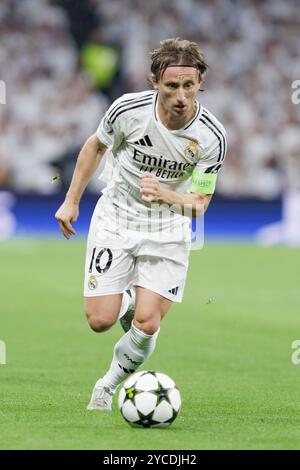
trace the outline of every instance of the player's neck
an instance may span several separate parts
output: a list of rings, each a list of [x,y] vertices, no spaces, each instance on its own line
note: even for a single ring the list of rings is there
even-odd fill
[[[193,107],[187,115],[183,116],[174,116],[171,112],[164,108],[160,100],[158,98],[157,109],[158,115],[161,122],[167,129],[171,130],[175,130],[180,129],[185,126],[188,122],[192,120],[195,115],[197,111],[197,103],[195,100]]]

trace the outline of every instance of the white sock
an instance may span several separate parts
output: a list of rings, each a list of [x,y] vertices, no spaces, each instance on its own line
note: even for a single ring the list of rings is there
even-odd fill
[[[141,365],[149,358],[153,351],[154,351],[159,330],[152,335],[147,335],[141,331],[132,324],[130,330],[120,338],[120,339],[116,344],[114,350],[113,359],[109,369],[102,379],[105,384],[112,388],[115,388]]]

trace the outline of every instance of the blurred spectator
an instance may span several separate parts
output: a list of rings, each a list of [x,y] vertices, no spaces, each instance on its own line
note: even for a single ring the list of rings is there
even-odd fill
[[[15,203],[15,199],[13,195],[6,191],[0,191],[0,241],[8,239],[13,235],[16,229],[16,220],[15,216],[11,210]]]
[[[58,191],[61,184],[52,185],[52,178],[56,171],[56,162],[64,170],[63,158],[71,154],[74,161],[75,153],[86,137],[94,131],[108,104],[106,99],[100,94],[93,91],[89,81],[78,68],[78,58],[77,51],[67,31],[67,19],[64,9],[44,0],[39,2],[32,0],[24,0],[20,2],[13,0],[4,0],[0,6],[0,62],[1,78],[6,84],[7,91],[6,104],[0,107],[0,125],[1,130],[0,149],[0,185],[8,187],[9,183],[15,189],[21,191],[31,191],[48,194]]]
[[[70,32],[73,37],[78,48],[79,49],[86,44],[89,40],[91,32],[97,27],[101,20],[101,15],[96,11],[97,4],[97,0],[89,0],[85,1],[79,0],[57,0],[52,2],[51,2],[63,7],[68,15],[69,20],[68,24],[68,28]]]
[[[95,41],[90,41],[81,50],[81,61],[83,69],[89,77],[93,85],[107,95],[110,102],[119,97],[120,93],[120,82],[119,59],[119,52],[116,46],[98,43]]]
[[[282,182],[283,201],[282,208],[282,218],[279,222],[262,227],[257,234],[257,241],[264,245],[286,244],[290,246],[300,246],[300,169],[299,146],[299,125],[291,116],[278,139],[279,145],[279,150],[282,156],[282,171],[283,175]]]

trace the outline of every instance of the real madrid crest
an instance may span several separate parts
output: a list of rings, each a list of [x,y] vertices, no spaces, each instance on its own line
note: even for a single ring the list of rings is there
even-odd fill
[[[91,275],[89,279],[88,286],[90,290],[93,290],[97,288],[98,284],[98,283],[95,276],[93,275]]]
[[[184,154],[187,159],[190,159],[196,161],[198,156],[199,147],[198,143],[192,140],[189,140],[189,142],[187,146],[184,150]]]

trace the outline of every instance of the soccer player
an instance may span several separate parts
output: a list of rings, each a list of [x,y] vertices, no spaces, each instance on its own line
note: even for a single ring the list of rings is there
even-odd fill
[[[71,183],[64,202],[55,215],[64,236],[68,239],[76,233],[72,225],[79,215],[79,202],[85,188],[107,149],[112,152],[113,161],[111,178],[96,206],[92,219],[88,238],[84,285],[85,311],[89,325],[96,332],[105,332],[122,316],[125,333],[115,345],[111,364],[105,375],[96,382],[87,410],[111,410],[112,398],[119,384],[144,363],[154,350],[162,319],[170,308],[173,301],[181,302],[185,283],[190,245],[190,216],[202,216],[210,203],[215,187],[217,174],[223,163],[226,151],[226,138],[224,128],[216,118],[197,101],[197,95],[202,84],[207,65],[201,50],[196,43],[179,39],[169,39],[161,42],[160,47],[151,54],[151,81],[153,90],[123,95],[111,105],[101,122],[95,134],[88,138],[79,155]]]

